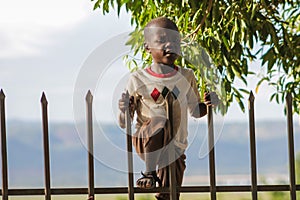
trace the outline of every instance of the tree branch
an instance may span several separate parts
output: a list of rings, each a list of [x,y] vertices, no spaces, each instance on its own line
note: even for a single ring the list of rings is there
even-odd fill
[[[213,0],[210,0],[209,3],[208,7],[203,18],[202,19],[200,23],[193,32],[187,35],[183,40],[193,35],[193,40],[195,36],[198,32],[205,22],[206,19],[212,8]]]

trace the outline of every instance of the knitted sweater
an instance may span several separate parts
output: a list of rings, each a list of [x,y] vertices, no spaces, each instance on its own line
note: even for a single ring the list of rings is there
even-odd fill
[[[176,99],[173,104],[173,128],[175,136],[175,145],[181,149],[186,149],[187,145],[187,138],[188,134],[187,127],[188,111],[192,114],[198,106],[200,100],[199,93],[197,89],[196,80],[192,70],[176,67],[173,71],[168,74],[158,74],[154,72],[149,68],[137,70],[136,72],[132,73],[127,84],[127,88],[129,95],[134,97],[134,106],[137,114],[136,119],[136,125],[137,129],[150,118],[156,116],[167,117],[166,108],[166,102],[165,98],[168,92],[171,91]]]

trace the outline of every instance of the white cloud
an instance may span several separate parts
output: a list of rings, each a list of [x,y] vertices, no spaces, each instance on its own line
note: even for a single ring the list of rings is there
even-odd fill
[[[16,4],[16,9],[11,2],[0,1],[0,89],[3,89],[6,95],[7,119],[40,120],[40,108],[39,101],[42,91],[45,91],[49,102],[49,118],[53,121],[73,121],[73,110],[72,101],[74,86],[77,77],[82,64],[92,51],[105,41],[110,38],[121,33],[131,31],[130,20],[130,15],[123,11],[118,19],[116,12],[112,12],[104,16],[100,10],[92,11],[93,2],[77,0],[73,2],[62,0],[60,3],[56,0],[46,6],[41,3],[30,0],[25,3]],[[44,9],[44,12],[40,13],[39,9]]]
[[[35,23],[41,25],[56,27],[62,27],[66,25],[71,23],[76,22],[86,16],[88,12],[87,5],[83,1],[65,0],[39,1],[35,0],[29,0],[25,1],[18,1],[17,3],[14,1],[2,1],[0,10],[1,22],[12,23],[20,24],[23,23]],[[10,25],[16,25],[12,24]]]
[[[91,12],[92,3],[78,0],[56,0],[48,1],[29,0],[25,1],[0,1],[0,40],[1,44],[0,49],[0,58],[5,58],[9,57],[35,55],[39,53],[38,46],[49,43],[51,41],[45,40],[46,36],[58,30],[62,31],[70,28],[79,23],[84,19],[88,17]]]

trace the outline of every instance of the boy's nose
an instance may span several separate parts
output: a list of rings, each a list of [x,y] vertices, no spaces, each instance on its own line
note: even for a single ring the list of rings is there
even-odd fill
[[[166,51],[170,51],[171,52],[179,55],[180,53],[180,48],[179,46],[174,44],[173,42],[169,41],[167,42],[166,43],[164,47],[165,52]]]
[[[173,48],[173,45],[171,41],[167,41],[165,44],[165,49],[169,48]]]

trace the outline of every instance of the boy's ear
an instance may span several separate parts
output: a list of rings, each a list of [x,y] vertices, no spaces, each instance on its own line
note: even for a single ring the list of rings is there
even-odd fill
[[[144,46],[145,50],[149,53],[150,53],[150,49],[148,43],[146,42],[145,41]]]

